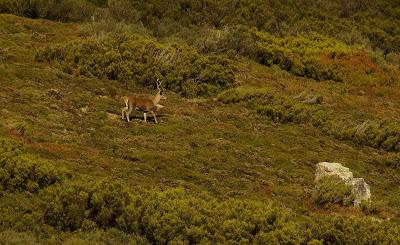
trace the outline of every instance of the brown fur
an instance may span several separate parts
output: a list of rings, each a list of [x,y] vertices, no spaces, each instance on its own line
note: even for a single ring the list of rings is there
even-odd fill
[[[165,98],[161,93],[162,91],[160,85],[161,87],[161,82],[157,82],[157,87],[158,91],[156,95],[152,98],[142,98],[135,96],[124,96],[123,98],[125,105],[126,106],[122,108],[122,119],[125,119],[125,115],[126,117],[128,122],[130,122],[129,116],[132,111],[134,110],[143,111],[144,113],[144,121],[147,122],[147,113],[151,113],[154,117],[155,123],[158,123],[156,117],[155,112],[165,106],[159,105],[160,100]]]

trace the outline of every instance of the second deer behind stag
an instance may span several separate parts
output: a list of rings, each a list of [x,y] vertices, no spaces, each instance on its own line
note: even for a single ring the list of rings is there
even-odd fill
[[[122,108],[122,119],[125,119],[125,115],[128,122],[130,122],[130,118],[129,117],[131,112],[134,110],[142,111],[144,114],[144,121],[147,122],[147,113],[151,113],[154,117],[155,123],[158,123],[157,120],[155,112],[159,109],[163,108],[164,106],[159,104],[160,100],[162,99],[166,99],[166,98],[163,94],[162,81],[157,80],[157,89],[158,91],[156,95],[155,95],[151,98],[142,98],[135,96],[124,96],[123,99],[125,103],[125,107]]]

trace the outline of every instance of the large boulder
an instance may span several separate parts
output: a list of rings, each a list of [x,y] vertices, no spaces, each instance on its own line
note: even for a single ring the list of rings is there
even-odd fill
[[[347,183],[353,179],[353,175],[349,168],[343,166],[339,163],[322,162],[317,164],[316,171],[316,179],[314,180],[318,181],[321,178],[327,176],[337,175],[338,176]]]
[[[353,178],[351,182],[352,187],[352,191],[355,195],[355,197],[354,206],[358,206],[363,200],[369,200],[371,197],[370,188],[363,178]]]
[[[365,182],[363,178],[353,178],[353,173],[346,167],[339,163],[322,162],[317,164],[316,169],[316,174],[315,181],[319,181],[322,177],[335,175],[341,178],[345,184],[352,186],[352,191],[355,197],[354,206],[358,206],[363,200],[369,200],[371,196],[370,189],[369,185]]]

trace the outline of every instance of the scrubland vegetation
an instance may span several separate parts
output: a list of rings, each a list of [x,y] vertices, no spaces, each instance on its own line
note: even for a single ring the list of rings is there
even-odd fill
[[[154,82],[154,78],[162,78],[167,85],[166,89],[181,93],[187,97],[206,96],[232,85],[234,81],[233,70],[227,59],[221,56],[205,56],[200,54],[194,49],[187,46],[176,44],[164,45],[149,37],[113,35],[115,36],[108,36],[103,39],[94,39],[71,43],[66,46],[48,47],[36,55],[37,61],[59,61],[62,70],[67,73],[121,81],[127,88],[137,86],[145,87]]]
[[[400,3],[396,1],[236,1],[191,0],[173,1],[103,0],[6,0],[0,2],[0,220],[0,244],[259,244],[400,244],[400,126],[399,122],[400,110]],[[153,93],[156,78],[164,81],[168,96],[160,116],[160,124],[142,123],[138,113],[130,124],[118,119],[122,102],[119,97],[131,93]],[[315,164],[322,161],[341,162],[370,185],[373,198],[356,208],[352,206],[354,198],[350,187],[333,178],[326,178],[314,183]]]

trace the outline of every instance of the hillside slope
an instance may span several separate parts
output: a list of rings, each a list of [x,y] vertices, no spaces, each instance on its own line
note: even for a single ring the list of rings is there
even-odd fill
[[[211,97],[192,99],[183,98],[172,86],[167,92],[167,99],[158,124],[142,122],[142,115],[138,111],[130,124],[118,118],[123,102],[119,97],[128,93],[155,93],[149,88],[132,88],[116,80],[63,72],[59,63],[52,60],[38,62],[37,57],[38,51],[56,44],[83,40],[80,24],[66,24],[42,20],[34,20],[4,14],[0,16],[0,105],[0,133],[4,144],[22,144],[27,158],[38,159],[58,168],[66,168],[67,176],[37,187],[5,188],[0,196],[0,241],[22,243],[26,241],[49,242],[98,242],[123,243],[127,241],[162,243],[168,241],[167,234],[177,241],[187,239],[174,233],[173,228],[140,225],[139,232],[132,227],[122,229],[120,223],[100,212],[96,213],[96,203],[87,204],[91,213],[81,221],[78,210],[74,220],[55,224],[46,219],[49,209],[53,212],[49,220],[62,220],[62,212],[54,207],[46,209],[46,215],[42,216],[40,206],[48,193],[60,193],[56,188],[76,190],[75,185],[90,186],[87,196],[95,196],[104,183],[117,181],[122,185],[116,187],[115,193],[130,192],[137,196],[144,195],[140,201],[150,206],[154,200],[169,206],[159,212],[161,224],[174,226],[173,210],[192,205],[200,209],[206,205],[202,200],[209,200],[210,210],[204,209],[199,216],[220,215],[227,222],[221,232],[225,236],[222,242],[277,242],[289,239],[288,243],[306,243],[313,240],[302,230],[301,222],[318,223],[308,231],[315,232],[322,226],[335,223],[321,217],[345,219],[337,222],[361,222],[352,224],[356,227],[373,226],[362,231],[367,234],[372,228],[384,232],[387,226],[399,227],[400,212],[400,176],[397,143],[368,143],[368,136],[347,136],[341,131],[347,124],[357,126],[368,120],[372,122],[382,120],[384,125],[375,129],[394,133],[384,138],[397,137],[400,96],[399,84],[363,84],[339,83],[331,81],[317,82],[313,79],[298,77],[276,65],[268,67],[243,58],[234,59],[236,87],[219,92],[217,101]],[[371,187],[376,210],[368,214],[357,208],[334,205],[330,209],[321,208],[312,201],[315,164],[323,161],[340,162],[351,169],[355,176],[364,178]],[[269,114],[260,113],[260,106],[271,107],[275,110],[285,110],[266,102],[266,94],[272,94],[286,103],[306,106],[292,98],[304,91],[323,96],[323,105],[315,105],[305,120],[296,114],[288,121],[272,120]],[[229,225],[229,220],[241,220],[241,211],[246,217],[246,210],[253,214],[260,212],[261,219],[276,212],[272,208],[280,210],[276,234],[253,237],[239,232],[252,230],[236,224]],[[308,120],[313,117],[314,108],[325,112],[330,123],[320,125]],[[194,228],[186,234],[192,234],[195,242],[211,242],[214,237],[202,240],[206,235]],[[69,206],[68,195],[64,193],[59,196],[61,206],[73,213],[74,209]],[[212,208],[219,205],[231,209],[238,206],[237,212],[221,214],[223,208]],[[335,242],[329,235],[314,233],[316,239]],[[3,150],[0,163],[7,162],[7,150]],[[147,190],[155,191],[150,194],[139,194]],[[22,158],[15,160],[16,164],[26,161]],[[287,217],[297,216],[287,224]],[[278,232],[289,233],[286,238]],[[77,229],[80,233],[68,233]],[[111,227],[124,231],[110,230]],[[194,210],[185,213],[190,216]]]

